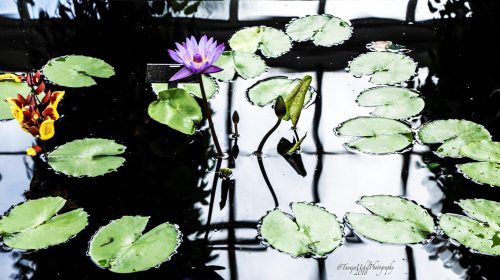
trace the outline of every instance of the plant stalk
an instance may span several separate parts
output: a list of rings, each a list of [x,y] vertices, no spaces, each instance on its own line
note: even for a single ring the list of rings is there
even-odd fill
[[[212,136],[217,152],[217,156],[221,157],[223,156],[223,152],[222,151],[215,131],[213,122],[211,116],[211,112],[208,103],[204,87],[202,80],[202,74],[198,72],[198,77],[201,91],[203,99],[204,106]]]
[[[282,118],[278,118],[278,120],[274,127],[265,135],[260,144],[257,150],[257,154],[262,154],[262,150],[265,143],[272,133],[277,129],[280,124],[282,120]]]

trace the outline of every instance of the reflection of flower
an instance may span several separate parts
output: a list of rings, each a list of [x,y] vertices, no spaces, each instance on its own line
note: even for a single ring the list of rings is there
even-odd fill
[[[176,43],[177,49],[176,51],[168,50],[169,54],[175,61],[186,66],[170,78],[170,81],[178,80],[189,76],[196,73],[213,73],[222,71],[223,69],[211,64],[215,63],[225,49],[224,44],[217,46],[217,41],[213,42],[213,37],[208,40],[206,35],[204,35],[198,44],[193,35],[190,39],[186,37],[186,43],[182,43],[182,45]]]

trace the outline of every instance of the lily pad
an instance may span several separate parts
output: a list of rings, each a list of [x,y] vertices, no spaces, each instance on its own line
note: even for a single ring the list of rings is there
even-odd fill
[[[328,47],[340,44],[351,37],[352,31],[350,24],[337,17],[324,15],[315,15],[301,18],[294,20],[287,26],[286,31],[289,36],[295,41],[302,42],[302,41],[313,40],[315,45]]]
[[[412,145],[413,141],[413,135],[410,127],[406,124],[402,122],[390,119],[370,117],[360,117],[346,121],[336,128],[337,135],[346,136],[354,136],[358,138],[344,144],[347,148],[353,148],[365,153],[372,154],[387,154],[404,151]]]
[[[468,247],[483,253],[495,255],[500,255],[500,206],[498,202],[482,199],[467,199],[459,202],[458,205],[463,208],[468,217],[454,214],[445,214],[440,217],[439,225],[446,235],[464,245]]]
[[[263,26],[258,27],[253,27],[241,29],[233,35],[229,41],[230,48],[234,50],[254,54],[259,48],[263,55],[269,58],[272,57],[277,57],[282,55],[291,49],[291,40],[285,33],[280,30],[274,28]]]
[[[265,72],[267,67],[264,61],[258,55],[243,52],[235,51],[225,51],[214,64],[215,65],[225,70],[215,73],[209,74],[213,77],[218,79],[222,81],[229,81],[233,79],[237,72],[242,78],[247,79],[255,78]]]
[[[363,54],[351,61],[349,67],[351,74],[357,77],[373,74],[370,80],[373,84],[388,85],[392,85],[406,81],[410,79],[415,74],[416,66],[415,62],[407,56],[401,54],[386,52],[373,52],[369,53]]]
[[[2,81],[0,84],[0,120],[6,120],[14,118],[10,109],[11,105],[6,102],[6,98],[16,98],[18,93],[22,95],[26,98],[29,93],[31,92],[31,88],[25,83],[20,83],[9,81]]]
[[[491,140],[491,135],[484,127],[475,123],[469,121],[454,119],[448,120],[439,120],[426,124],[420,129],[418,133],[420,141],[425,144],[443,143],[436,151],[437,154],[443,157],[454,157],[458,158],[462,156],[458,155],[461,147],[471,142],[475,142],[483,140]]]
[[[272,247],[295,257],[306,255],[312,255],[316,257],[322,257],[336,249],[341,243],[343,234],[340,226],[334,215],[316,205],[304,203],[291,203],[292,210],[295,215],[295,221],[277,208],[273,211],[269,211],[267,215],[262,218],[259,231],[261,239],[272,246]]]
[[[92,77],[109,78],[115,74],[113,67],[102,60],[90,57],[77,55],[70,55],[57,58],[51,60],[44,66],[42,71],[46,78],[52,82],[63,86],[75,88],[95,85],[96,83]]]
[[[166,223],[161,224],[143,235],[142,234],[150,217],[132,216],[125,216],[120,219],[112,221],[107,225],[101,228],[91,239],[88,253],[92,260],[101,267],[108,268],[113,272],[120,273],[129,273],[141,271],[154,267],[170,259],[170,257],[176,253],[182,239],[182,235],[177,226],[172,224]]]
[[[300,83],[301,79],[289,79],[286,77],[270,77],[272,78],[265,79],[258,82],[252,86],[247,90],[247,96],[250,101],[255,105],[262,107],[271,103],[280,95],[285,99],[292,92],[296,86]],[[304,107],[309,106],[312,100],[312,97],[314,90],[311,86],[306,93],[304,103]]]
[[[367,89],[358,96],[357,103],[361,106],[370,107],[375,106],[379,107],[370,113],[375,116],[392,119],[406,119],[414,116],[418,114],[423,110],[425,103],[418,93],[404,88],[396,87],[377,87],[375,88]]]
[[[468,177],[478,182],[496,186],[500,186],[500,142],[493,142],[486,140],[478,142],[472,142],[467,145],[461,147],[459,155],[484,162],[475,162],[458,165],[459,172],[463,173]]]
[[[215,81],[205,75],[202,75],[202,79],[206,95],[208,100],[218,92],[219,88]],[[197,83],[179,83],[177,88],[183,89],[195,97],[202,98],[202,95],[200,85]],[[159,92],[170,89],[168,87],[168,83],[152,83],[152,88],[154,92],[158,95]]]
[[[65,205],[66,200],[60,197],[48,197],[29,201],[16,206],[5,216],[0,220],[0,232],[3,236],[3,240],[6,245],[13,248],[24,249],[40,249],[65,242],[73,236],[80,232],[86,227],[88,214],[82,209],[78,209],[59,215],[53,216]]]
[[[49,164],[55,171],[63,173],[67,175],[76,177],[83,176],[93,177],[105,174],[113,171],[122,166],[125,159],[121,157],[113,156],[121,154],[125,151],[126,147],[116,143],[112,140],[96,138],[91,139],[87,139],[77,140],[65,144],[59,147],[49,155],[48,160]]]
[[[194,98],[188,92],[183,89],[174,88],[158,92],[158,100],[153,102],[149,105],[148,112],[149,116],[155,120],[172,128],[186,134],[193,134],[195,131],[195,127],[194,122],[199,123],[202,119],[202,113],[200,107]]]
[[[357,202],[375,215],[356,213],[347,213],[346,220],[354,230],[368,238],[385,243],[401,244],[416,243],[421,242],[428,238],[434,231],[435,226],[433,219],[425,209],[411,201],[400,197],[386,196],[364,196]]]

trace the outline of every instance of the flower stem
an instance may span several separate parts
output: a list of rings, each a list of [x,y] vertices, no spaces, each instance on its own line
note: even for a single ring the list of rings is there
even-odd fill
[[[265,143],[272,133],[277,129],[280,124],[282,120],[282,118],[278,118],[278,121],[274,127],[265,135],[260,144],[257,150],[257,154],[262,154],[262,150]]]
[[[202,74],[200,73],[199,72],[198,77],[200,86],[203,99],[204,106],[209,124],[209,125],[214,143],[217,151],[217,155],[220,157],[224,155],[220,147],[217,136],[215,131],[213,122],[211,116],[211,112],[208,103],[204,87],[202,80]]]

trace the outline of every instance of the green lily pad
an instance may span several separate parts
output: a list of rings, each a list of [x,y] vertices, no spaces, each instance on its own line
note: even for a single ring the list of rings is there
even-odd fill
[[[475,142],[483,140],[491,140],[491,135],[484,127],[475,123],[469,121],[454,119],[448,120],[439,120],[426,124],[420,129],[418,133],[420,141],[425,144],[443,143],[438,149],[436,153],[443,157],[461,157],[459,154],[461,147],[471,142]]]
[[[262,218],[259,232],[261,240],[269,244],[274,248],[291,255],[297,257],[310,254],[317,257],[321,257],[331,252],[340,245],[343,235],[342,230],[335,216],[327,211],[315,205],[303,203],[291,203],[292,210],[295,215],[295,221],[278,209],[268,212],[268,214]]]
[[[91,239],[88,253],[92,260],[99,266],[105,268],[109,268],[112,272],[121,273],[130,273],[142,271],[156,266],[170,259],[170,257],[176,253],[182,239],[182,235],[177,226],[172,224],[166,223],[161,224],[143,235],[142,234],[150,217],[132,216],[125,216],[117,220],[112,221],[107,225],[101,228]]]
[[[405,123],[390,119],[370,117],[360,117],[343,122],[336,130],[337,135],[344,136],[353,136],[358,138],[344,144],[347,148],[353,148],[365,153],[372,154],[388,154],[398,152],[402,152],[413,144],[413,135],[410,127]]]
[[[83,176],[93,177],[105,174],[113,171],[122,166],[125,159],[121,157],[113,156],[121,154],[125,151],[126,147],[116,143],[112,140],[96,138],[91,139],[87,139],[76,140],[65,144],[59,147],[49,155],[48,160],[49,164],[55,171],[63,173],[67,175],[76,177]]]
[[[370,113],[375,116],[392,119],[406,119],[414,116],[418,114],[423,110],[425,103],[418,93],[404,88],[396,87],[377,87],[375,88],[367,89],[358,96],[357,103],[361,106],[370,107],[375,106],[379,107]]]
[[[439,225],[443,232],[451,238],[468,247],[483,253],[495,255],[500,255],[500,206],[498,202],[482,199],[469,199],[463,200],[458,203],[469,217],[452,214],[445,214],[440,217]]]
[[[289,79],[285,77],[272,77],[258,82],[252,86],[247,90],[247,96],[254,106],[255,105],[262,107],[266,105],[271,104],[277,97],[281,95],[285,99],[294,89],[300,82],[300,79]],[[312,100],[312,97],[314,90],[311,86],[306,93],[304,103],[304,107],[309,106]]]
[[[484,162],[475,162],[458,165],[458,171],[465,174],[468,177],[478,182],[496,186],[500,186],[500,142],[492,142],[487,140],[483,140],[479,142],[472,142],[461,147],[459,155]]]
[[[218,92],[219,88],[215,81],[205,75],[202,75],[202,79],[206,95],[208,100]],[[177,88],[183,89],[195,97],[202,98],[202,95],[200,85],[197,83],[179,83]],[[168,87],[168,83],[152,83],[152,88],[154,92],[158,95],[159,92],[170,89]]]
[[[234,50],[254,54],[259,48],[263,55],[269,58],[272,57],[277,57],[282,55],[291,49],[291,40],[285,33],[280,30],[274,28],[263,26],[258,27],[253,27],[241,29],[233,35],[229,41],[230,48]]]
[[[22,94],[26,99],[31,90],[31,88],[25,83],[20,83],[9,81],[0,81],[0,120],[6,120],[14,118],[10,109],[11,105],[5,101],[7,97],[8,98],[17,98],[17,93]]]
[[[350,24],[337,17],[322,15],[315,15],[301,18],[294,20],[287,26],[286,31],[289,36],[295,41],[301,42],[313,39],[315,45],[328,47],[340,44],[351,37],[352,31]]]
[[[428,238],[434,231],[434,220],[425,209],[411,201],[400,197],[386,196],[364,196],[357,202],[375,215],[356,213],[347,213],[346,220],[354,230],[368,238],[385,243],[401,244],[416,243],[421,242]]]
[[[70,55],[57,58],[50,60],[42,69],[43,73],[48,80],[59,85],[73,88],[84,87],[95,85],[96,83],[92,77],[109,78],[115,74],[113,67],[102,60],[90,57],[77,55]]]
[[[27,201],[14,207],[9,213],[0,220],[0,232],[3,236],[3,240],[6,245],[13,248],[24,249],[40,249],[65,242],[81,231],[86,227],[88,214],[82,209],[78,209],[59,215],[53,216],[65,205],[66,200],[60,197],[47,197],[39,199]]]
[[[349,67],[351,74],[357,77],[373,74],[373,75],[369,81],[375,84],[386,85],[392,85],[406,81],[410,79],[415,74],[416,66],[415,62],[407,56],[401,54],[386,52],[373,52],[369,53],[363,54],[351,61]]]
[[[149,116],[155,120],[172,128],[186,134],[193,134],[195,131],[195,127],[194,122],[199,123],[202,119],[202,113],[200,107],[194,98],[188,92],[183,89],[174,88],[158,92],[158,100],[153,102],[149,105],[148,112]]]
[[[222,81],[229,81],[233,79],[237,72],[242,78],[247,79],[255,78],[265,72],[267,66],[264,61],[258,55],[243,52],[235,51],[224,51],[220,57],[214,64],[215,65],[225,70],[215,73],[209,74],[213,77]]]

